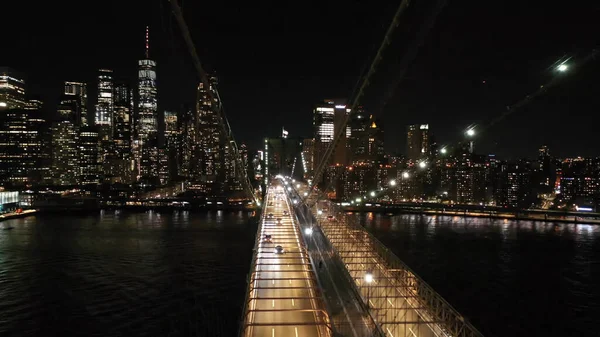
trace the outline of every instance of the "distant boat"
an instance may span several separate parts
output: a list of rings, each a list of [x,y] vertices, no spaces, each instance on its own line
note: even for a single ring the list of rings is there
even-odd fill
[[[15,228],[11,226],[10,226],[6,227],[3,227],[3,230],[11,230]]]

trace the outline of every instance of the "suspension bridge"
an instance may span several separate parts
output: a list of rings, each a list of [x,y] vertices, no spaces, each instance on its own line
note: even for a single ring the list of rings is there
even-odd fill
[[[409,0],[402,0],[368,69],[351,97],[349,110],[317,166],[309,184],[280,176],[265,177],[266,193],[263,201],[256,195],[245,170],[237,170],[245,192],[262,209],[247,286],[247,291],[240,324],[239,336],[347,336],[474,337],[482,335],[476,328],[395,255],[361,226],[348,217],[337,205],[329,201],[324,192],[329,189],[318,185],[343,134],[352,112],[357,109],[398,24],[401,16],[409,5]],[[171,7],[204,87],[210,88],[209,78],[203,68],[177,1],[171,0]],[[221,103],[213,107],[224,135],[233,149],[236,166],[243,167],[241,157]],[[402,60],[402,64],[409,64],[446,2],[439,0],[433,14],[424,24],[410,53]],[[547,86],[542,86],[533,94],[512,106],[488,126],[495,123],[557,83],[556,79]],[[207,91],[212,102],[220,102],[217,89]],[[467,135],[474,136],[472,127]],[[596,56],[595,51],[588,58]],[[397,78],[402,79],[403,71]]]

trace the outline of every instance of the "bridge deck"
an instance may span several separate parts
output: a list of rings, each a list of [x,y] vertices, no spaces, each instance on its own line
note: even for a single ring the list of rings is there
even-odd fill
[[[264,203],[265,205],[258,232],[252,273],[250,278],[247,303],[243,326],[243,336],[280,337],[330,336],[329,322],[320,297],[316,281],[298,229],[291,215],[293,211],[281,185],[272,185],[268,190]],[[280,245],[284,248],[283,253],[278,253],[275,248]],[[271,239],[266,239],[265,235],[271,235]]]
[[[480,333],[463,319],[456,311],[386,248],[361,226],[351,224],[348,218],[332,203],[325,199],[320,201],[312,210],[320,228],[331,243],[336,253],[343,262],[368,306],[372,316],[386,334],[395,337],[403,336],[412,337],[481,337]],[[301,195],[307,192],[307,186],[301,183],[296,191]]]

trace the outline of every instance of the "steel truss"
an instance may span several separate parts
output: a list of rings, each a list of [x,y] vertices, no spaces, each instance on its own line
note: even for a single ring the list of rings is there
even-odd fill
[[[482,334],[469,323],[448,303],[387,248],[352,218],[345,215],[338,207],[323,196],[318,204],[314,203],[312,211],[322,231],[330,242],[336,255],[342,260],[356,285],[373,318],[390,337],[427,337],[431,336],[442,337],[482,337]],[[332,221],[326,218],[332,214],[336,219]]]

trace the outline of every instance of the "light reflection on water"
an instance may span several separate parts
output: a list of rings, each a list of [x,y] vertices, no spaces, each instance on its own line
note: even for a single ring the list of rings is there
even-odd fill
[[[45,215],[5,221],[0,226],[15,226],[12,231],[0,231],[0,336],[112,336],[116,335],[181,336],[235,335],[246,289],[246,277],[250,264],[257,225],[248,225],[248,214],[244,212],[158,212],[135,213],[108,210],[91,215],[71,215],[67,216]]]
[[[469,318],[486,336],[597,336],[596,321],[600,314],[600,226],[581,224],[549,223],[536,221],[521,221],[441,216],[429,216],[409,214],[390,216],[377,214],[372,216],[355,214],[355,217],[463,314]]]

